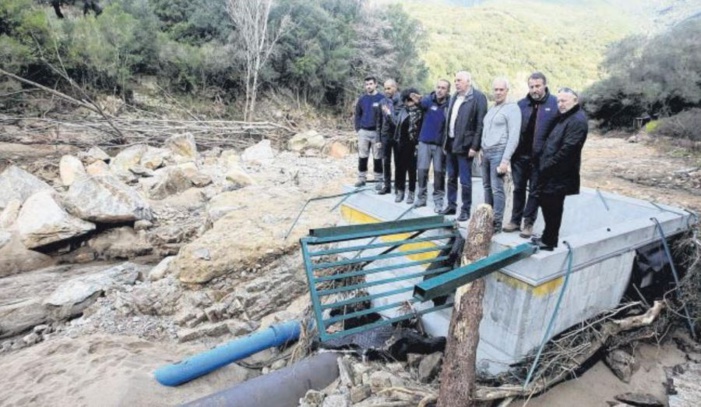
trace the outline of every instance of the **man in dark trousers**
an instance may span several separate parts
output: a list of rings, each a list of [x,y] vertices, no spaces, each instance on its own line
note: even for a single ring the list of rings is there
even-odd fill
[[[373,159],[373,166],[375,182],[382,182],[382,159],[381,142],[379,137],[377,125],[381,123],[381,110],[380,103],[385,96],[376,91],[377,83],[375,77],[369,76],[364,79],[365,94],[359,98],[355,110],[355,129],[358,135],[358,153],[359,157],[358,170],[358,179],[354,187],[360,187],[364,186],[367,180],[368,164],[370,153],[372,153]]]
[[[521,128],[519,144],[511,160],[511,165],[514,188],[513,193],[513,206],[510,221],[503,228],[503,232],[510,232],[521,231],[520,236],[524,238],[531,238],[533,231],[533,225],[537,217],[538,205],[533,193],[537,184],[538,170],[538,161],[544,143],[550,129],[558,114],[557,98],[548,91],[546,76],[539,72],[534,72],[528,79],[529,94],[519,101],[518,105],[521,111]],[[523,218],[523,228],[520,227]]]
[[[415,206],[420,208],[427,205],[427,188],[430,168],[433,164],[434,184],[433,193],[434,211],[437,212],[443,209],[445,191],[444,190],[445,170],[443,166],[445,159],[442,149],[445,123],[451,85],[448,80],[442,79],[437,82],[434,93],[423,97],[417,94],[411,95],[414,102],[418,103],[424,114],[423,121],[419,137],[417,166],[418,170],[418,188]]]
[[[375,186],[379,195],[387,194],[391,192],[392,169],[392,162],[393,158],[396,167],[398,160],[398,155],[397,144],[394,139],[396,125],[395,121],[398,114],[402,107],[398,86],[395,80],[389,79],[384,82],[384,92],[385,98],[380,102],[381,108],[381,123],[378,129],[382,146],[383,176],[383,183],[379,183]]]
[[[447,112],[443,149],[446,156],[448,180],[447,196],[448,200],[447,206],[438,213],[445,215],[456,215],[457,203],[458,178],[460,182],[462,206],[457,221],[465,221],[469,219],[472,199],[472,189],[471,172],[473,160],[480,149],[484,117],[487,111],[487,100],[485,95],[472,87],[471,76],[468,72],[463,71],[456,73],[455,82],[456,93],[451,97]]]
[[[557,99],[558,109],[560,113],[545,143],[539,165],[539,177],[536,196],[544,217],[545,227],[542,237],[533,240],[541,250],[552,250],[558,246],[560,229],[566,196],[578,194],[580,187],[581,152],[588,133],[588,125],[586,117],[578,102],[578,95],[571,88],[563,88],[558,91]]]

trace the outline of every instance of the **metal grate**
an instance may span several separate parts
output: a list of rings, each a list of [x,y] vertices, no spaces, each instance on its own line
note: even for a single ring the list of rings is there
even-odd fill
[[[315,318],[320,338],[322,342],[405,320],[452,306],[452,302],[430,307],[427,303],[419,307],[413,306],[422,301],[411,296],[415,285],[426,277],[438,275],[452,270],[452,266],[441,266],[449,257],[443,253],[449,250],[458,233],[455,222],[446,220],[441,216],[428,217],[376,223],[316,229],[310,230],[310,234],[300,240]],[[377,319],[377,313],[392,313],[397,316]],[[398,301],[394,296],[407,297]]]

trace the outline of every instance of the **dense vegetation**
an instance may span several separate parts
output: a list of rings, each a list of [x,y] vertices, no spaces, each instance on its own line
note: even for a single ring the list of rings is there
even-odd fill
[[[88,90],[112,92],[128,100],[137,78],[146,75],[155,76],[160,87],[169,91],[230,100],[241,96],[244,71],[237,41],[238,32],[229,19],[225,0],[116,0],[109,3],[99,17],[81,17],[78,10],[70,10],[66,19],[57,19],[51,8],[31,0],[3,0],[0,4],[0,68],[48,86],[68,87],[60,74],[65,73]],[[428,72],[417,53],[422,38],[420,25],[406,14],[399,5],[371,6],[360,0],[279,0],[271,12],[271,27],[275,27],[286,15],[291,22],[261,75],[261,89],[289,91],[300,103],[341,108],[357,95],[364,75],[372,73],[381,77],[396,77],[405,82],[422,82]]]
[[[676,26],[670,30],[655,36],[633,36],[611,45],[602,66],[608,74],[607,78],[593,85],[587,92],[588,97],[587,108],[592,118],[599,120],[606,127],[632,127],[635,118],[646,114],[667,118],[696,107],[701,107],[701,19],[692,19]],[[669,133],[683,121],[691,124],[695,115],[688,113],[663,126],[659,126],[659,130]],[[680,128],[678,135],[687,138],[691,129],[699,136],[698,119],[696,123],[686,130]]]

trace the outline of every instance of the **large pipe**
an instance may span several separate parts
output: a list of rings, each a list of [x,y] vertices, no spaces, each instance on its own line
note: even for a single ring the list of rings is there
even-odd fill
[[[296,321],[287,321],[237,339],[226,344],[191,357],[180,362],[159,368],[154,373],[156,380],[160,383],[167,386],[177,386],[209,373],[219,368],[269,348],[279,346],[298,339],[300,334],[300,323]]]
[[[295,407],[299,405],[299,400],[311,389],[320,390],[326,387],[339,377],[339,372],[337,359],[342,355],[335,353],[321,353],[290,366],[252,379],[227,389],[185,404],[184,407],[212,407],[216,406],[229,407],[245,406],[268,407]]]

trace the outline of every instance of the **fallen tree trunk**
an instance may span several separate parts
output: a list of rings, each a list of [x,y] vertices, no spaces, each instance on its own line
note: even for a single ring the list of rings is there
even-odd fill
[[[484,295],[485,284],[483,279],[478,279],[472,283],[458,288],[455,297],[455,308],[452,315],[441,376],[441,382],[438,405],[444,407],[471,406],[475,404],[476,373],[475,369],[476,361],[476,351],[479,340],[479,327],[483,313],[482,303]],[[493,232],[493,214],[491,206],[483,204],[477,208],[470,221],[462,261],[462,266],[488,256]]]

